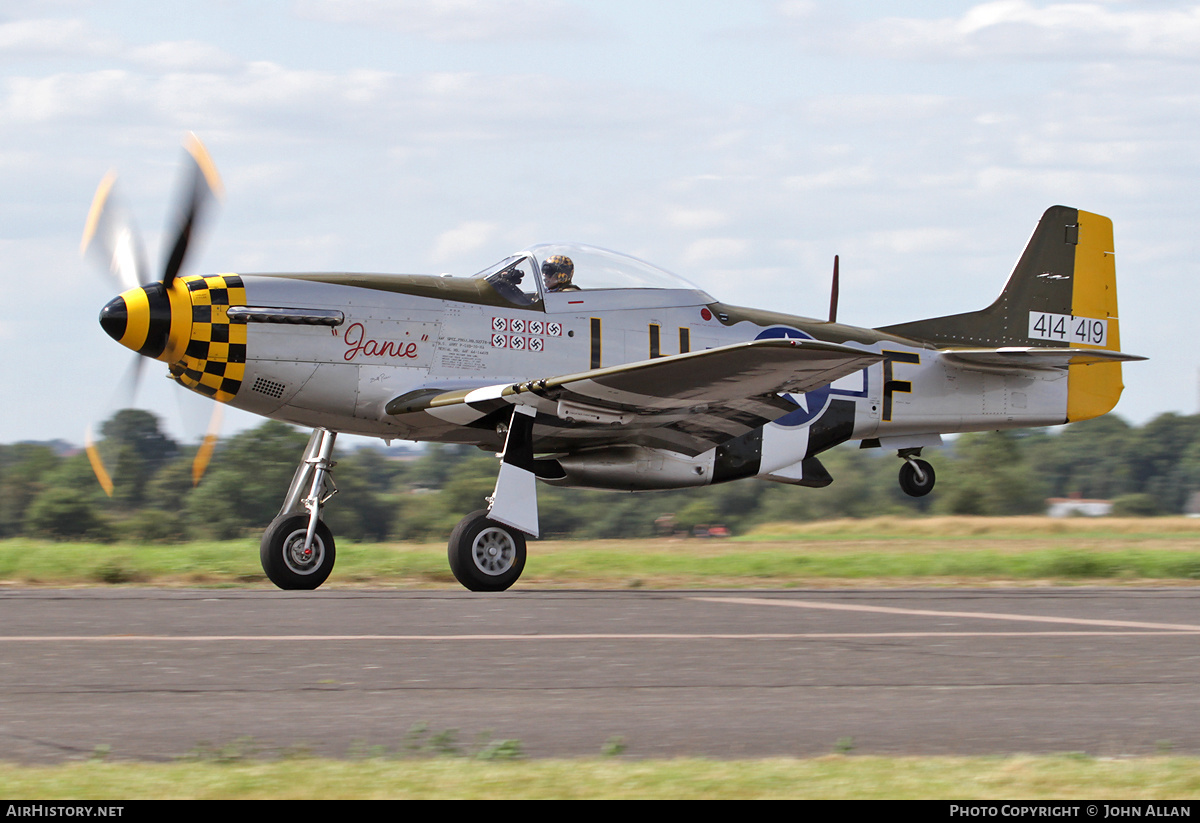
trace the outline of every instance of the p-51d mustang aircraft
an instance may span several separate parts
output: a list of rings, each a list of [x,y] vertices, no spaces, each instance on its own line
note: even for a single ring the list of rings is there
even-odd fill
[[[1122,390],[1121,361],[1145,359],[1120,353],[1111,220],[1061,205],[1047,209],[998,300],[983,310],[871,329],[824,321],[726,305],[669,272],[628,256],[584,245],[533,245],[470,277],[331,273],[179,275],[190,238],[220,182],[205,150],[195,139],[189,145],[191,182],[162,279],[152,281],[131,227],[111,196],[111,177],[101,184],[83,236],[128,288],[101,310],[100,323],[109,335],[138,354],[163,361],[180,385],[232,406],[314,430],[281,509],[261,540],[261,561],[270,580],[284,589],[315,589],[329,576],[335,560],[334,539],[320,514],[334,491],[332,454],[337,433],[473,445],[500,453],[499,475],[487,509],[468,514],[450,534],[448,563],[467,589],[498,592],[516,583],[526,563],[526,535],[538,536],[536,480],[556,485],[623,490],[675,489],[753,477],[814,488],[833,482],[817,455],[849,439],[898,452],[903,491],[918,497],[933,489],[934,471],[919,455],[946,433],[1054,425],[1101,416],[1115,405]]]

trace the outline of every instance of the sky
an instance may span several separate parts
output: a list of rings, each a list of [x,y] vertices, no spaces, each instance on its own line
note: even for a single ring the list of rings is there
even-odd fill
[[[840,321],[871,327],[982,308],[996,297],[1045,208],[1062,203],[1114,220],[1122,350],[1151,358],[1124,366],[1126,391],[1115,413],[1138,425],[1164,412],[1197,413],[1200,371],[1191,336],[1200,302],[1195,228],[1200,209],[1200,3],[1162,1],[808,2],[801,0],[605,0],[172,0],[4,0],[0,13],[0,380],[0,442],[60,438],[74,441],[120,406],[132,355],[102,333],[96,314],[119,289],[78,252],[84,220],[99,179],[113,169],[154,261],[159,261],[188,131],[202,138],[224,179],[226,198],[189,265],[189,273],[308,270],[469,274],[537,242],[583,242],[633,254],[690,279],[722,302],[825,317],[833,255],[841,255]],[[205,415],[151,362],[137,399],[182,440],[202,435]],[[225,428],[236,431],[259,421],[233,412]]]

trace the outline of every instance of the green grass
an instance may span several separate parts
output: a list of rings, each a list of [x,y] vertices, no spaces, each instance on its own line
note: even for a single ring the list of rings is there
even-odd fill
[[[1069,799],[1184,800],[1200,798],[1200,759],[1192,757],[1154,757],[1110,760],[1069,754],[1054,756],[978,757],[888,757],[831,755],[817,758],[720,761],[691,758],[637,761],[618,758],[518,761],[484,761],[462,758],[324,760],[298,759],[222,763],[189,761],[167,764],[89,762],[49,767],[0,765],[0,794],[10,799],[287,799],[550,798],[575,799],[683,798],[740,799],[796,798],[931,799]]]
[[[556,587],[602,588],[777,587],[852,585],[1122,584],[1141,583],[1184,585],[1200,582],[1200,520],[1182,518],[1071,520],[1024,518],[883,518],[803,524],[772,524],[731,540],[682,539],[531,541],[527,569],[517,588]],[[256,539],[164,545],[56,543],[29,539],[0,540],[0,582],[24,586],[136,585],[269,586],[259,564]],[[458,588],[448,571],[444,544],[358,544],[343,540],[339,542],[337,566],[327,586],[379,586],[413,588]]]

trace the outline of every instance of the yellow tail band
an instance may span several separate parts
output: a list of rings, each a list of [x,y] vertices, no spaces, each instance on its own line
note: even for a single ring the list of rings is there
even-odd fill
[[[1105,321],[1106,332],[1101,345],[1071,343],[1072,347],[1120,350],[1119,326],[1112,222],[1109,218],[1079,210],[1078,215],[1078,240],[1075,251],[1071,313],[1074,318]],[[1120,362],[1069,366],[1067,417],[1069,421],[1087,420],[1105,414],[1117,404],[1123,390],[1122,375]]]

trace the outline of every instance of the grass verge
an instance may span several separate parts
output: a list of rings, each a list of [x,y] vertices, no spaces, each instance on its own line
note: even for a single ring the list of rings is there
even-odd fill
[[[1195,585],[1200,582],[1200,520],[1184,518],[1073,520],[967,517],[914,519],[885,518],[800,524],[771,524],[734,539],[552,540],[530,542],[530,561],[517,588],[548,587],[630,588],[872,586],[1103,584]],[[255,539],[164,545],[54,543],[28,539],[0,540],[0,581],[11,585],[32,586],[142,585],[269,586],[259,564]],[[458,588],[448,570],[444,544],[362,544],[340,541],[337,566],[326,586],[375,586],[413,588]]]
[[[1200,759],[1192,757],[1152,757],[1114,760],[1068,754],[1052,756],[978,757],[889,757],[832,755],[818,758],[721,761],[692,758],[636,761],[617,758],[488,762],[458,758],[406,759],[240,761],[232,763],[181,762],[168,764],[89,762],[50,767],[0,765],[0,795],[14,799],[416,799],[439,798],[488,799],[629,799],[636,798],[773,799],[1066,799],[1183,800],[1200,798]]]

